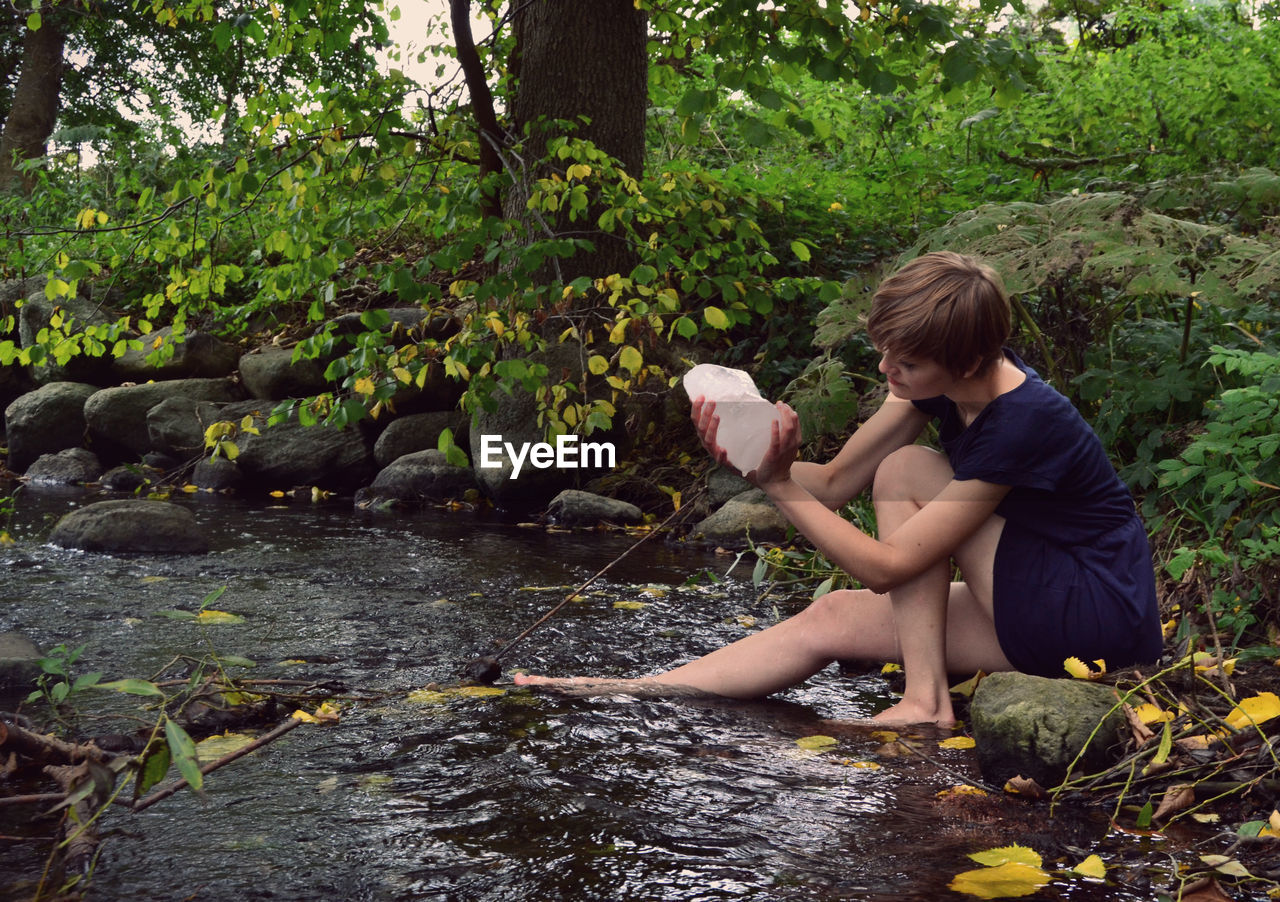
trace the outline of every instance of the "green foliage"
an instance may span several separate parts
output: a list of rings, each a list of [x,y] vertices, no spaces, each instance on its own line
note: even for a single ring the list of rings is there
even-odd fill
[[[27,697],[27,702],[45,701],[55,711],[64,704],[72,704],[81,692],[94,687],[100,681],[102,674],[97,671],[73,676],[73,668],[86,648],[83,644],[73,649],[63,643],[51,648],[48,654],[37,660],[42,672],[37,678],[37,689]]]

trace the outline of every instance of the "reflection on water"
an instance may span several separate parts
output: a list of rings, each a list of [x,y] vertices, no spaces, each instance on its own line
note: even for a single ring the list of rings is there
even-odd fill
[[[94,899],[502,900],[939,899],[952,875],[971,866],[966,853],[1010,842],[1034,843],[1045,857],[1077,861],[1106,834],[1101,824],[1055,821],[1049,834],[1045,812],[988,817],[946,811],[936,794],[973,771],[967,754],[930,747],[929,757],[891,757],[868,732],[843,731],[833,751],[805,753],[794,740],[833,729],[823,719],[865,717],[889,701],[880,677],[845,678],[831,670],[778,700],[753,704],[614,698],[574,699],[512,691],[502,697],[423,704],[406,693],[430,682],[453,683],[468,660],[517,633],[631,544],[630,538],[602,533],[551,534],[469,514],[368,515],[341,505],[266,507],[221,499],[183,498],[211,536],[208,556],[117,558],[58,550],[41,544],[54,517],[82,499],[80,495],[26,497],[11,529],[19,543],[0,550],[0,630],[20,630],[43,646],[88,643],[80,667],[114,677],[156,675],[177,656],[215,649],[259,661],[253,676],[333,679],[374,700],[346,704],[338,726],[299,728],[274,745],[211,776],[205,801],[184,793],[138,815],[112,814],[94,880]],[[504,664],[553,673],[644,674],[719,646],[776,617],[775,600],[758,601],[748,581],[682,588],[689,575],[730,561],[654,541],[637,551],[513,652]],[[38,873],[45,848],[10,842],[0,865],[0,891]],[[206,627],[157,615],[172,608],[195,610],[206,595],[225,585],[216,607],[244,616],[243,623]],[[1037,899],[1141,899],[1150,895],[1063,878]],[[1115,845],[1112,856],[1145,855],[1149,849]],[[640,610],[614,608],[614,600],[646,600]],[[639,594],[648,585],[665,586],[666,593]]]

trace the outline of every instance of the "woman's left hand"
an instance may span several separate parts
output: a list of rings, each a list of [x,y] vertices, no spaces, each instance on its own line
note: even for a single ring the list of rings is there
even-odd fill
[[[771,441],[768,449],[757,468],[744,476],[758,487],[764,488],[767,484],[786,481],[790,478],[791,465],[798,459],[798,451],[801,441],[801,432],[798,414],[788,405],[780,401],[774,404],[780,415],[780,419],[771,424]]]

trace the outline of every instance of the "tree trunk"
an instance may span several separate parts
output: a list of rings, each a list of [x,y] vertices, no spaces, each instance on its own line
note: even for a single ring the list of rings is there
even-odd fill
[[[21,176],[16,166],[23,161],[43,157],[46,152],[46,143],[54,128],[58,116],[62,77],[65,32],[51,9],[39,29],[25,33],[20,74],[14,90],[12,103],[0,137],[0,190],[9,189],[16,183],[28,194],[33,183],[30,177]]]
[[[553,120],[566,120],[580,124],[569,134],[588,140],[621,162],[628,174],[638,178],[643,172],[647,99],[647,16],[630,0],[533,0],[522,5],[515,18],[517,87],[510,111],[516,135],[525,139],[525,163],[532,167],[545,152],[547,140],[565,133]],[[579,276],[600,277],[616,272],[628,273],[634,264],[630,248],[617,237],[600,232],[596,224],[598,213],[591,211],[571,223],[566,215],[548,218],[544,226],[561,235],[586,238],[595,243],[595,252],[583,252],[559,262],[559,275],[566,283]],[[509,219],[524,219],[531,181],[546,173],[536,169],[513,174],[513,184],[503,207]],[[535,227],[546,235],[543,223]]]

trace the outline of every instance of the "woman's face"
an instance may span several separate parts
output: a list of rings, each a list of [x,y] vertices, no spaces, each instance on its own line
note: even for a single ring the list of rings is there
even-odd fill
[[[890,391],[895,397],[905,400],[921,400],[946,394],[956,380],[938,363],[931,360],[899,355],[891,351],[883,351],[878,370],[886,376]]]

